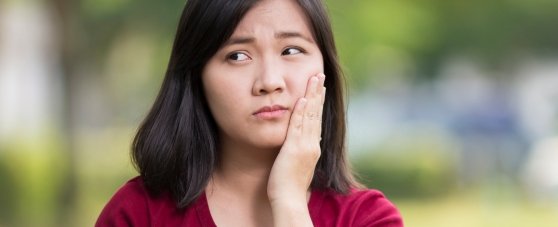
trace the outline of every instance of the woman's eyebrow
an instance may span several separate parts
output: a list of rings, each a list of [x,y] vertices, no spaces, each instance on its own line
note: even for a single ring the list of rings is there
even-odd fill
[[[310,38],[305,36],[298,32],[286,31],[284,32],[279,32],[275,34],[275,38],[279,39],[296,38],[301,38],[305,40],[310,43],[314,43],[314,41]]]
[[[225,46],[237,44],[242,44],[251,43],[255,42],[255,38],[253,37],[231,37],[225,44]]]
[[[314,41],[310,38],[305,36],[298,32],[286,31],[282,32],[275,33],[275,38],[278,39],[299,38],[303,39],[308,42],[310,43],[314,43]],[[256,41],[257,40],[253,37],[247,36],[241,36],[237,37],[232,37],[228,40],[226,41],[225,46],[233,45],[238,44],[243,44],[252,43]]]

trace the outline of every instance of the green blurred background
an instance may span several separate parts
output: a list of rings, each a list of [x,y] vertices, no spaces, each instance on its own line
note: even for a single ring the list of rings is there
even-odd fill
[[[490,1],[402,0],[327,0],[339,51],[349,86],[348,119],[348,145],[351,159],[362,181],[370,187],[381,189],[400,208],[407,226],[558,226],[558,0],[494,0]],[[0,226],[92,226],[105,203],[124,182],[137,174],[129,161],[130,143],[136,129],[155,97],[164,73],[177,23],[184,1],[112,0],[0,0]]]

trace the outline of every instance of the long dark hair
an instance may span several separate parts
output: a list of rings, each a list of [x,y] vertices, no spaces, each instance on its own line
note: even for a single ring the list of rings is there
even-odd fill
[[[179,208],[186,207],[203,192],[209,181],[218,159],[218,128],[208,108],[201,80],[203,67],[232,34],[237,25],[248,10],[256,4],[259,0],[189,0],[182,12],[166,74],[159,93],[149,113],[141,125],[133,141],[132,160],[139,172],[147,189],[152,193],[169,192],[175,199]],[[323,113],[321,149],[322,153],[316,167],[311,187],[317,189],[328,189],[343,193],[358,185],[353,178],[345,156],[345,129],[344,80],[338,63],[336,49],[327,12],[321,0],[297,0],[309,20],[314,37],[323,56],[324,65],[325,83],[327,90]]]

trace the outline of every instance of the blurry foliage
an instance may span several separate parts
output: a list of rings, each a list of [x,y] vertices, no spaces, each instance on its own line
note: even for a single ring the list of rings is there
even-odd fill
[[[21,196],[15,188],[16,184],[16,180],[14,174],[10,173],[7,163],[8,159],[4,157],[0,157],[0,180],[2,187],[0,187],[0,220],[4,220],[0,224],[5,224],[14,221],[16,212],[15,208],[16,206],[17,199],[21,197]],[[6,151],[0,149],[0,154],[4,154]]]
[[[526,54],[553,54],[558,48],[557,14],[558,0],[507,0],[483,1],[479,0],[463,1],[423,0],[418,1],[406,0],[326,0],[331,16],[340,56],[352,87],[360,89],[370,85],[381,83],[383,77],[389,76],[393,73],[400,73],[417,80],[435,77],[440,61],[452,54],[463,54],[482,59],[490,66],[497,67],[511,58]],[[161,78],[167,62],[174,33],[185,0],[175,0],[162,2],[142,0],[136,1],[125,0],[109,1],[82,0],[77,2],[75,30],[82,41],[81,48],[97,66],[106,67],[104,60],[121,37],[130,34],[148,37],[144,45],[153,45],[156,49],[153,54],[154,66],[149,72],[155,78]],[[151,89],[156,89],[152,83],[148,83]]]
[[[411,135],[407,137],[400,135],[384,143],[367,151],[361,152],[354,158],[353,162],[354,168],[360,181],[370,188],[380,189],[391,198],[410,198],[433,197],[440,196],[453,191],[457,184],[457,158],[451,155],[453,152],[447,141],[432,136],[418,135]]]
[[[370,85],[381,84],[384,79],[394,74],[402,74],[414,80],[420,80],[435,77],[440,61],[452,54],[463,54],[482,59],[490,66],[497,67],[511,58],[526,54],[553,54],[558,47],[558,21],[558,16],[554,9],[558,8],[558,0],[536,0],[532,1],[512,0],[481,1],[405,0],[326,0],[331,16],[341,60],[348,76],[350,85],[358,90]],[[185,0],[175,0],[162,2],[143,0],[135,1],[125,0],[109,1],[81,0],[76,2],[76,21],[73,28],[80,40],[79,48],[87,57],[86,61],[92,62],[93,67],[103,68],[110,64],[105,59],[122,37],[143,37],[143,44],[154,48],[151,58],[152,67],[148,68],[148,73],[153,79],[145,83],[137,83],[132,87],[155,90],[166,66],[174,33],[182,8],[185,4]],[[137,91],[127,95],[136,96]],[[134,58],[129,55],[123,54],[128,58]]]
[[[9,142],[5,141],[0,147],[0,225],[10,224],[28,226],[49,226],[58,221],[62,214],[57,213],[60,209],[60,189],[62,172],[67,171],[66,166],[66,158],[62,152],[62,144],[58,143],[59,139],[54,135],[49,133],[45,133],[36,138],[31,138],[24,136],[11,138]]]
[[[415,80],[429,79],[436,76],[438,66],[445,57],[455,54],[463,54],[483,60],[490,67],[498,68],[504,63],[522,55],[544,55],[555,54],[558,47],[558,28],[558,14],[554,12],[558,7],[558,0],[537,0],[533,1],[517,0],[505,0],[483,1],[479,0],[463,1],[423,0],[416,1],[408,0],[344,0],[327,0],[342,61],[348,73],[352,86],[358,89],[369,85],[380,84],[384,76],[389,76],[393,70],[400,70],[396,67],[405,67],[403,73]]]

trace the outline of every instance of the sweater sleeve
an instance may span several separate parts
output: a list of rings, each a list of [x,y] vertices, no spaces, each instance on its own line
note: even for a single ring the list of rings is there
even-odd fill
[[[137,178],[135,178],[128,182],[118,190],[106,205],[99,216],[95,225],[97,227],[129,227],[133,226],[136,227],[149,226],[149,212],[146,199],[147,193]]]

